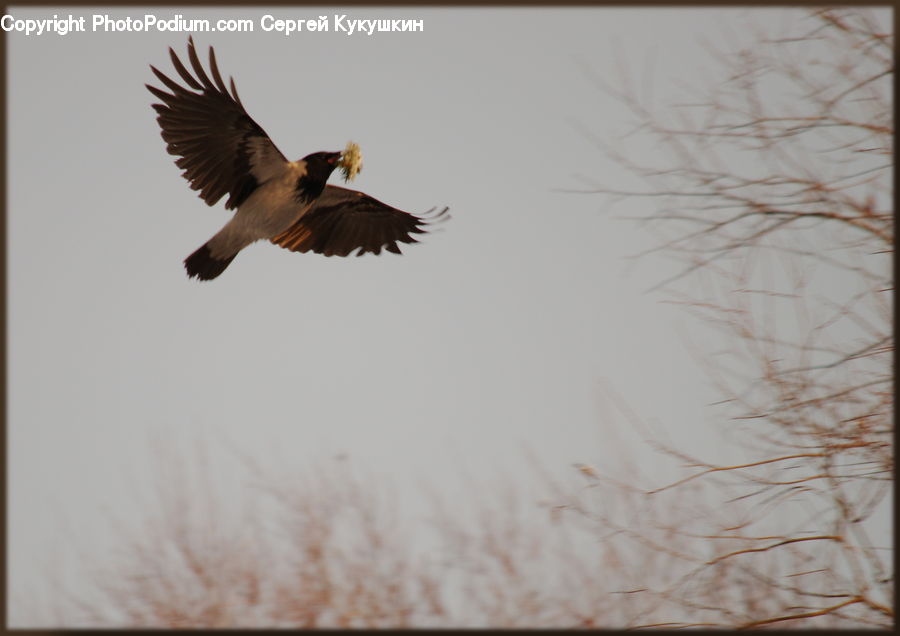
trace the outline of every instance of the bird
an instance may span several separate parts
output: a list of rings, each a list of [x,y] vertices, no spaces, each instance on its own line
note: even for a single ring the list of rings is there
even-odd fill
[[[201,63],[192,37],[188,38],[188,58],[193,75],[170,46],[169,53],[174,68],[185,85],[181,85],[150,64],[152,72],[169,92],[146,83],[146,88],[163,103],[152,104],[168,152],[178,157],[175,163],[190,186],[211,207],[227,196],[224,208],[237,211],[221,230],[183,261],[188,277],[206,281],[219,277],[242,249],[261,239],[295,252],[312,252],[330,256],[380,254],[382,249],[399,254],[398,243],[417,243],[413,235],[427,232],[426,226],[447,219],[448,208],[432,208],[420,216],[392,207],[364,193],[326,183],[334,169],[342,164],[342,152],[313,152],[296,161],[288,161],[266,133],[245,110],[232,76],[227,88],[218,67],[213,47],[209,47],[209,75]]]

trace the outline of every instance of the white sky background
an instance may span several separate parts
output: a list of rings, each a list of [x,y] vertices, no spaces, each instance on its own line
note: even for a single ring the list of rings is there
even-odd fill
[[[716,398],[679,336],[684,315],[644,291],[671,272],[672,263],[649,256],[632,269],[625,258],[653,244],[639,226],[612,218],[647,202],[610,210],[604,198],[556,191],[582,187],[578,173],[617,183],[626,178],[572,123],[609,137],[629,130],[628,112],[594,86],[578,64],[585,62],[599,75],[614,78],[619,59],[636,73],[653,67],[654,92],[661,101],[676,80],[691,79],[709,64],[697,38],[714,35],[722,19],[738,19],[742,11],[695,9],[301,9],[151,10],[160,17],[311,17],[345,12],[351,18],[405,17],[425,20],[424,33],[304,33],[289,37],[260,31],[250,34],[194,34],[203,55],[214,44],[223,75],[233,75],[247,110],[290,159],[357,141],[365,157],[365,169],[351,186],[414,213],[448,204],[453,216],[443,229],[397,255],[343,259],[292,253],[262,242],[243,251],[220,279],[204,284],[186,278],[181,261],[226,223],[228,211],[206,206],[188,186],[166,152],[144,83],[155,82],[149,63],[174,76],[166,47],[185,54],[187,34],[141,33],[7,36],[9,99],[9,619],[12,625],[30,625],[30,599],[46,597],[48,568],[77,579],[76,550],[103,561],[112,540],[109,517],[140,518],[135,495],[156,483],[151,440],[168,439],[174,448],[232,445],[258,460],[305,466],[340,453],[393,483],[454,488],[463,469],[489,484],[500,471],[516,479],[528,478],[527,448],[551,471],[568,472],[573,462],[601,463],[624,452],[643,452],[621,417],[619,438],[607,437],[611,411],[602,404],[601,386],[612,386],[637,413],[701,453],[711,449],[703,407]],[[145,10],[9,9],[17,17],[145,14]]]

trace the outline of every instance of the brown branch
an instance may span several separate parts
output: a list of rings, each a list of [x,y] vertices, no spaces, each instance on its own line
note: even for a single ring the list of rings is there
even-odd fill
[[[663,491],[680,486],[687,482],[702,476],[712,473],[726,471],[731,471],[759,466],[793,459],[806,458],[824,457],[825,453],[801,453],[744,464],[728,466],[709,466],[706,470],[699,472],[667,485],[653,490],[647,491],[647,494],[656,494]]]
[[[747,548],[722,555],[711,560],[707,561],[706,565],[713,565],[731,557],[751,553],[765,552],[775,548],[791,544],[809,541],[817,541],[826,540],[835,541],[839,543],[843,542],[843,537],[836,535],[822,535],[810,537],[801,537],[783,540],[765,547],[755,548]]]
[[[776,617],[755,621],[738,626],[737,629],[750,629],[779,622],[809,618],[820,616],[832,613],[844,607],[865,601],[860,597],[855,597],[843,602],[826,608],[810,612]]]

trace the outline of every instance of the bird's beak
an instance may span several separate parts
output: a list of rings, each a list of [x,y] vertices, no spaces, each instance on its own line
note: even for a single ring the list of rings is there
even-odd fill
[[[342,157],[342,153],[338,152],[334,152],[336,153],[331,153],[327,161],[331,165],[335,165],[339,162]]]

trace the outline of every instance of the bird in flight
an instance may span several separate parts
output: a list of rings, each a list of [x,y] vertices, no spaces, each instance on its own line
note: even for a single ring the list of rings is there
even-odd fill
[[[219,71],[212,46],[209,50],[210,79],[199,60],[192,37],[188,40],[188,56],[193,76],[170,47],[171,62],[186,86],[180,85],[151,65],[151,70],[170,92],[147,84],[147,89],[164,103],[153,104],[168,152],[179,157],[175,162],[191,186],[210,207],[226,196],[225,209],[237,210],[225,227],[183,261],[189,276],[208,281],[220,275],[243,248],[263,238],[294,252],[315,252],[327,256],[371,253],[380,254],[382,248],[400,254],[398,243],[416,243],[412,235],[424,233],[427,225],[445,218],[447,207],[436,212],[434,208],[419,216],[391,207],[362,192],[325,184],[334,169],[348,160],[345,152],[315,152],[291,163],[243,108],[232,77],[228,90]]]

